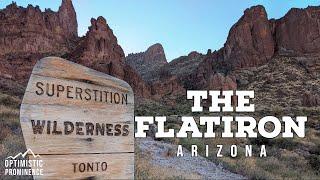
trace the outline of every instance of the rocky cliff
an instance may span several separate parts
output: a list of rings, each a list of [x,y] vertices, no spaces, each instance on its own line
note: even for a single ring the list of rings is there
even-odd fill
[[[84,37],[78,37],[76,13],[71,0],[62,0],[62,3],[57,13],[47,8],[43,13],[38,6],[34,7],[30,5],[26,8],[20,7],[15,3],[10,4],[4,9],[0,10],[0,77],[9,80],[17,81],[24,85],[27,82],[33,67],[37,60],[47,56],[60,56],[86,66],[122,79],[128,82],[133,88],[137,96],[149,98],[151,88],[147,86],[137,73],[128,65],[124,61],[125,56],[123,51],[112,31],[103,17],[99,17],[96,19],[91,19],[91,25],[88,31]]]
[[[225,44],[220,50],[213,52],[209,49],[207,54],[201,54],[197,52],[191,52],[186,56],[182,56],[168,63],[166,59],[164,50],[161,44],[152,45],[145,52],[130,54],[126,57],[113,32],[103,17],[91,20],[91,25],[85,36],[78,38],[76,13],[70,0],[63,0],[57,13],[47,8],[43,13],[38,6],[19,7],[15,2],[0,11],[0,79],[5,79],[25,84],[36,61],[46,56],[60,56],[97,70],[117,77],[130,83],[137,96],[159,100],[164,96],[170,95],[175,97],[185,94],[185,89],[235,89],[245,83],[236,72],[242,70],[267,64],[272,59],[278,56],[304,56],[312,54],[312,58],[303,62],[303,66],[311,74],[315,74],[319,69],[318,53],[320,49],[320,7],[310,7],[303,9],[292,9],[281,19],[269,19],[263,6],[256,6],[246,9],[243,15],[236,24],[232,26]],[[318,103],[318,97],[306,96],[304,104],[312,105]]]
[[[275,39],[276,49],[279,53],[292,54],[297,54],[314,53],[318,53],[320,48],[320,28],[319,24],[320,18],[320,10],[319,6],[313,7],[315,6],[310,6],[305,9],[301,9],[295,8],[291,9],[284,17],[278,20],[271,20],[274,24],[274,35]]]
[[[76,14],[72,4],[71,0],[63,0],[58,12],[54,12],[48,8],[43,13],[38,6],[34,7],[30,5],[26,8],[20,7],[15,3],[10,4],[4,9],[0,11],[0,55],[23,53],[61,53],[69,51],[69,43],[77,37],[77,25]]]
[[[263,6],[255,6],[246,10],[240,19],[231,29],[224,47],[211,55],[211,59],[216,60],[222,60],[230,63],[233,69],[251,67],[263,64],[276,55],[297,55],[314,53],[318,53],[320,49],[320,28],[319,24],[320,18],[320,7],[311,6],[304,9],[293,8],[283,17],[279,19],[272,19],[268,20],[267,14]]]
[[[308,7],[304,9],[299,9],[293,8],[283,17],[279,19],[268,19],[267,14],[263,6],[255,6],[245,10],[243,15],[235,25],[233,25],[230,31],[226,42],[220,50],[209,53],[207,55],[201,62],[189,80],[198,87],[208,87],[208,85],[212,84],[212,74],[221,73],[226,76],[236,69],[246,69],[252,67],[256,67],[265,64],[273,58],[282,55],[287,56],[291,56],[313,54],[318,54],[320,47],[320,26],[318,25],[320,20],[320,7]],[[235,77],[235,81],[237,81],[237,77]]]
[[[271,60],[279,56],[309,56],[310,54],[314,57],[302,62],[310,74],[315,74],[318,70],[319,58],[317,58],[320,50],[320,7],[308,7],[304,9],[293,8],[283,17],[279,19],[269,19],[263,6],[255,6],[245,10],[243,16],[232,27],[229,33],[226,41],[223,47],[217,51],[212,52],[210,49],[206,55],[195,52],[191,52],[188,56],[182,56],[168,63],[158,66],[156,70],[148,71],[153,68],[144,57],[145,52],[127,56],[127,62],[146,77],[148,82],[152,82],[152,93],[157,97],[164,95],[182,93],[179,95],[184,95],[183,89],[237,89],[239,82],[241,86],[245,82],[236,74],[237,70],[245,70],[252,67],[258,67],[266,64]],[[317,104],[318,100],[312,96],[306,96],[304,104]],[[174,87],[178,91],[169,91]]]
[[[37,60],[46,56],[54,55],[55,56],[60,56],[70,51],[73,47],[74,42],[78,40],[76,14],[72,4],[71,0],[63,0],[61,5],[57,13],[47,8],[43,13],[38,6],[29,5],[25,8],[17,6],[17,4],[13,2],[4,9],[0,10],[0,78],[7,78],[4,82],[10,80],[26,85],[32,69]]]
[[[168,63],[167,62],[164,50],[161,44],[157,43],[149,47],[145,52],[135,53],[129,54],[126,58],[126,63],[128,64],[138,72],[145,81],[149,82],[153,82],[154,80],[154,75],[156,75],[158,70],[164,65]]]
[[[117,42],[117,38],[114,35],[111,29],[104,18],[100,16],[96,19],[92,18],[91,21],[91,25],[85,36],[81,38],[75,50],[76,51],[71,52],[69,59],[73,59],[76,62],[95,69],[112,75],[120,78],[124,77],[123,61],[125,56],[123,50]]]
[[[230,31],[226,42],[223,49],[221,49],[223,58],[223,60],[228,61],[235,67],[239,67],[239,68],[251,66],[255,66],[264,63],[272,57],[274,53],[275,45],[272,34],[272,29],[265,10],[262,6],[256,6],[249,9],[245,10],[244,14],[236,24],[232,27]]]
[[[123,50],[118,43],[116,38],[111,29],[104,18],[100,16],[96,19],[92,18],[91,21],[91,25],[88,31],[85,36],[80,39],[74,51],[67,55],[67,59],[73,60],[78,63],[94,69],[111,75],[124,80],[130,84],[134,90],[135,94],[140,97],[150,98],[150,87],[146,85],[137,72],[124,62],[125,56]]]
[[[234,68],[242,68],[260,65],[271,59],[275,55],[297,55],[313,53],[318,53],[320,49],[320,29],[319,25],[320,15],[320,7],[308,7],[304,9],[293,8],[283,17],[279,19],[272,19],[268,20],[266,11],[263,6],[255,6],[245,10],[244,14],[240,19],[231,29],[227,40],[224,46],[219,53],[220,58],[231,63]]]

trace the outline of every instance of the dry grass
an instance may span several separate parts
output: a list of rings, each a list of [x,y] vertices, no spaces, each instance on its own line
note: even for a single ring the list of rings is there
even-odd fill
[[[10,96],[6,94],[0,93],[0,130],[1,128],[0,135],[0,159],[4,159],[10,155],[13,155],[26,150],[24,141],[21,130],[19,119],[19,111],[20,99],[16,97]],[[0,179],[30,179],[30,177],[22,176],[7,177],[3,176],[4,172],[4,164],[2,161],[0,164]]]
[[[179,139],[176,143],[190,149],[193,144],[197,145],[199,154],[204,155],[205,153],[205,145],[209,145],[209,155],[208,159],[218,163],[220,163],[230,171],[244,175],[251,179],[287,179],[285,178],[294,179],[319,179],[320,175],[320,143],[318,143],[320,139],[317,133],[313,128],[306,133],[306,138],[298,138],[288,139],[278,138],[266,141],[261,141],[261,144],[266,144],[267,156],[266,158],[259,157],[260,149],[260,142],[256,144],[245,138],[225,138],[217,137],[213,139],[203,139],[199,138],[185,139]],[[245,144],[253,144],[253,157],[245,157]],[[230,157],[230,145],[237,144],[238,156],[234,158]],[[217,150],[216,145],[220,144],[224,145],[222,153],[225,157],[219,158],[216,157]]]
[[[211,155],[209,159],[222,164],[230,170],[244,175],[251,179],[320,179],[320,133],[319,129],[320,117],[320,106],[310,107],[306,107],[302,105],[303,94],[307,91],[311,91],[316,94],[320,94],[320,73],[311,76],[300,64],[295,58],[288,58],[280,57],[272,60],[267,64],[263,66],[246,70],[240,70],[234,73],[237,78],[247,80],[249,84],[238,87],[242,90],[255,90],[255,96],[254,103],[256,107],[256,112],[249,114],[257,119],[269,115],[280,117],[284,115],[294,116],[307,116],[308,120],[306,127],[306,138],[296,138],[290,139],[278,138],[270,140],[260,139],[232,138],[226,138],[202,139],[178,142],[183,144],[185,147],[189,147],[193,144],[204,146],[205,143],[214,148],[216,144],[222,144],[227,147],[233,144],[238,145],[238,151],[243,151],[244,144],[253,144],[257,152],[261,144],[266,144],[267,154],[268,158],[261,158],[256,155],[253,157],[245,157],[240,155],[234,159],[228,155],[221,158],[216,158],[215,150]],[[181,110],[177,110],[177,113],[186,111]],[[215,131],[222,132],[219,128]],[[182,116],[188,114],[178,114]]]
[[[136,146],[135,153],[135,179],[151,179],[149,180],[157,179],[161,179],[165,180],[170,179],[201,179],[201,177],[195,174],[192,174],[188,172],[182,171],[180,171],[175,168],[162,167],[154,165],[151,161],[152,157],[148,154],[141,154],[139,149]]]
[[[320,107],[303,107],[301,104],[301,95],[308,89],[313,89],[315,93],[320,93],[320,84],[318,78],[310,78],[296,63],[286,59],[280,59],[279,62],[274,61],[267,65],[260,67],[253,73],[248,74],[239,72],[237,78],[242,77],[250,81],[248,85],[240,88],[247,90],[254,89],[256,97],[254,102],[256,105],[256,113],[252,116],[261,117],[268,115],[275,115],[278,117],[285,115],[299,116],[303,115],[308,116],[308,119],[305,138],[281,139],[266,140],[262,139],[255,140],[243,138],[232,138],[196,139],[168,139],[171,143],[182,144],[187,148],[196,143],[201,154],[203,154],[205,143],[214,148],[216,144],[222,144],[228,147],[233,144],[238,145],[238,151],[243,153],[243,148],[245,144],[254,144],[254,149],[258,149],[258,144],[266,144],[268,158],[252,157],[245,157],[241,154],[236,158],[232,158],[227,155],[222,158],[215,158],[215,151],[212,151],[208,159],[222,164],[229,170],[246,176],[251,179],[320,179],[320,131],[315,127],[319,127],[320,119]],[[20,99],[6,94],[0,93],[0,155],[1,159],[12,153],[24,151],[25,147],[20,129],[18,108],[20,103]],[[194,179],[201,178],[196,175],[185,172],[180,172],[172,168],[159,167],[152,164],[150,155],[140,153],[139,149],[136,149],[135,164],[135,175],[136,179],[185,179],[189,178]],[[162,116],[177,115],[194,115],[191,111],[190,101],[186,101],[184,97],[178,99],[176,105],[171,107],[157,102],[150,102],[137,105],[135,111],[135,115],[152,116],[158,115]],[[166,128],[172,128],[179,129],[180,126],[179,121],[168,118],[170,122]],[[4,170],[0,165],[0,174]],[[173,152],[168,152],[167,155],[171,156]],[[229,154],[226,149],[225,154]]]

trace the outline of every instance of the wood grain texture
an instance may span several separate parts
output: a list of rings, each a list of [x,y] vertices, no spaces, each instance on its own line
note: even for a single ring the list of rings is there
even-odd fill
[[[44,162],[43,171],[44,176],[35,176],[34,179],[84,179],[88,178],[97,179],[133,179],[134,169],[134,163],[127,163],[134,161],[133,156],[134,153],[127,153],[125,154],[89,154],[69,155],[58,155],[54,156],[50,155],[42,155],[41,158]],[[98,171],[96,171],[96,161],[101,165],[102,161],[107,163],[107,167],[106,171],[102,171],[101,166],[98,166]],[[84,173],[79,171],[79,166],[80,162],[86,164]],[[93,163],[93,172],[89,167],[88,169],[87,163]],[[76,168],[76,172],[74,172],[74,164],[72,163],[77,163]],[[34,157],[30,157],[31,161]]]
[[[33,69],[21,106],[20,113],[20,120],[24,138],[27,148],[30,148],[36,154],[40,155],[45,164],[44,171],[47,172],[43,177],[37,176],[36,179],[59,179],[70,178],[75,179],[91,177],[100,177],[100,179],[132,179],[134,172],[134,95],[130,86],[125,82],[116,78],[60,58],[52,57],[40,59]],[[99,161],[105,161],[109,164],[107,171],[90,172],[82,173],[73,173],[74,168],[70,169],[70,163]],[[90,96],[84,92],[88,89],[90,90]],[[99,127],[103,127],[103,131],[98,131]],[[45,123],[43,127],[40,127],[41,123]],[[69,129],[73,126],[72,130]]]
[[[67,79],[82,82],[84,81],[91,82],[91,84],[94,84],[121,90],[133,93],[132,89],[129,84],[124,81],[103,73],[94,70],[78,64],[55,57],[47,57],[38,62],[35,66],[33,70],[32,74],[38,75],[46,77],[54,77],[60,79],[69,80]]]
[[[133,103],[134,99],[133,93],[130,91],[122,91],[113,88],[109,86],[104,87],[106,86],[84,83],[86,82],[81,82],[67,79],[67,80],[50,77],[46,77],[32,74],[28,84],[23,101],[23,104],[33,104],[44,105],[49,104],[56,105],[71,106],[84,107],[101,108],[103,109],[112,107],[117,108],[132,108],[134,107]],[[37,90],[36,85],[37,82],[44,82],[42,83],[50,82],[50,84],[61,85],[64,87],[68,86],[77,87],[84,89],[86,88],[115,93],[116,92],[120,93],[127,94],[127,98],[128,100],[127,104],[121,104],[109,103],[111,101],[105,102],[105,93],[102,94],[103,98],[101,103],[99,95],[98,94],[97,101],[92,100],[88,101],[84,99],[76,98],[74,92],[70,93],[73,98],[66,98],[66,90],[60,93],[58,98],[55,93],[54,97],[50,97],[43,95],[39,96],[34,92]],[[110,100],[109,93],[107,100]]]

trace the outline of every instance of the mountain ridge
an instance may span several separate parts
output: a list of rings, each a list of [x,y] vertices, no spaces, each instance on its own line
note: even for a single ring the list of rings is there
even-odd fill
[[[137,97],[152,99],[159,101],[165,96],[172,100],[174,96],[185,96],[185,89],[236,89],[240,79],[233,72],[239,69],[245,69],[264,65],[274,57],[279,55],[290,56],[308,54],[316,54],[320,48],[320,43],[318,22],[320,18],[320,7],[311,7],[290,10],[284,17],[277,19],[268,19],[266,9],[260,5],[246,9],[242,17],[231,28],[224,46],[220,49],[213,52],[209,49],[207,54],[191,52],[186,56],[182,56],[168,63],[162,45],[158,43],[150,47],[144,52],[130,54],[126,57],[112,30],[108,25],[106,19],[101,17],[91,19],[91,24],[85,36],[78,38],[76,14],[71,0],[63,0],[59,10],[55,12],[48,10],[41,12],[39,7],[28,6],[27,8],[22,8],[13,3],[0,11],[0,31],[5,33],[0,38],[0,47],[4,47],[0,51],[0,78],[9,79],[25,85],[36,61],[46,56],[59,56],[94,69],[127,81],[132,87]],[[17,24],[9,19],[12,15],[21,23]],[[25,34],[23,41],[17,37],[19,33]],[[40,22],[40,26],[33,24],[36,19]],[[33,30],[38,30],[38,33],[33,33]],[[66,27],[65,22],[69,22]],[[31,44],[27,42],[37,42]],[[58,28],[63,32],[57,31]],[[9,29],[6,24],[10,25]]]
[[[132,86],[137,97],[150,97],[150,88],[141,78],[137,72],[124,62],[124,53],[115,36],[112,30],[108,25],[105,18],[101,17],[91,19],[91,24],[85,36],[79,37],[77,31],[77,24],[76,13],[71,0],[62,0],[61,5],[56,13],[48,8],[42,12],[39,7],[30,5],[26,8],[18,6],[14,2],[5,8],[0,10],[0,68],[0,79],[13,80],[25,86],[30,76],[32,69],[36,62],[42,58],[49,56],[55,56],[67,59],[127,81]]]
[[[265,64],[273,58],[279,56],[292,56],[314,54],[319,57],[320,43],[320,37],[318,40],[320,29],[317,22],[320,21],[320,6],[310,6],[306,8],[294,8],[290,10],[282,17],[278,19],[268,19],[266,10],[262,5],[257,5],[246,9],[243,15],[231,28],[224,46],[218,50],[213,52],[209,49],[207,54],[198,56],[194,62],[194,66],[189,66],[183,61],[188,61],[183,56],[174,61],[170,62],[159,70],[158,74],[154,75],[160,81],[164,81],[170,77],[178,76],[178,83],[186,89],[226,89],[224,90],[236,89],[239,79],[234,72],[239,69],[247,69],[253,67],[258,67]],[[175,66],[172,64],[179,64],[179,66]],[[312,61],[320,61],[315,59]],[[161,74],[165,74],[164,78]],[[169,68],[171,66],[174,68]]]

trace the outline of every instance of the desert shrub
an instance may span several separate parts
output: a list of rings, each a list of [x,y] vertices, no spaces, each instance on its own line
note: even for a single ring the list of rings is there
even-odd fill
[[[263,145],[270,145],[271,143],[270,139],[260,136],[256,137],[258,138],[249,138],[249,140],[251,144],[260,146]]]
[[[263,180],[272,179],[268,173],[264,171],[260,171],[254,170],[249,172],[248,173],[248,174],[250,178],[250,179],[255,180]]]
[[[315,155],[313,154],[307,159],[309,159],[309,163],[312,168],[313,169],[318,173],[316,174],[320,174],[320,157],[319,155]]]
[[[173,148],[168,148],[165,155],[168,157],[172,157],[176,156],[176,150]]]
[[[135,146],[135,179],[148,179],[148,177],[150,177],[148,170],[147,166],[148,167],[149,166],[148,162],[144,160],[142,155],[141,152],[141,150],[137,147],[139,146]]]
[[[135,179],[149,179],[150,177],[149,173],[145,170],[143,169],[137,168],[136,166],[135,171]]]
[[[280,106],[276,105],[274,107],[273,105],[272,112],[273,112],[275,116],[277,116],[281,115],[282,111],[282,108]]]
[[[264,167],[264,171],[265,170],[269,172],[277,172],[278,170],[283,168],[283,167],[279,161],[279,160],[273,157],[269,157],[268,159],[258,159],[257,161],[258,165]]]
[[[296,149],[299,144],[298,142],[292,141],[294,140],[284,138],[270,139],[259,136],[257,137],[259,138],[251,138],[249,139],[251,143],[251,144],[260,146],[263,145],[271,146],[280,148],[290,150]]]
[[[317,145],[309,150],[310,153],[315,155],[319,155],[320,157],[320,144]]]
[[[301,108],[297,109],[296,114],[298,116],[307,116],[318,115],[317,112],[312,108],[304,107],[299,107]],[[315,114],[314,114],[315,112],[317,113]]]
[[[204,155],[205,153],[205,145],[204,141],[200,138],[182,138],[179,140],[179,144],[181,144],[181,145],[189,150],[191,150],[191,146],[193,145],[197,145],[197,150],[199,155]]]
[[[20,103],[19,100],[16,99],[10,96],[6,95],[1,95],[0,98],[0,105],[2,105],[15,108],[19,108]]]
[[[278,157],[282,156],[281,155],[279,152],[279,151],[278,147],[266,146],[267,152],[267,156]],[[259,147],[257,153],[260,153],[260,149]]]
[[[16,114],[12,112],[0,112],[0,128],[1,126],[4,130],[6,128],[11,130],[12,132],[13,130],[12,134],[16,133],[18,129],[19,131],[21,127],[20,125],[19,118],[18,114]]]
[[[19,115],[15,112],[11,111],[12,112],[8,111],[1,111],[0,109],[0,120],[3,121],[11,121],[6,123],[11,123],[9,122],[14,121],[18,120]]]
[[[237,146],[237,155],[236,157],[232,157],[231,154],[231,145],[224,145],[222,152],[223,156],[226,157],[232,158],[235,159],[240,159],[244,157],[245,155],[245,147],[243,147]],[[254,152],[254,149],[253,150]]]
[[[299,144],[299,143],[294,141],[290,139],[282,138],[279,138],[271,140],[272,142],[272,146],[274,146],[284,149],[291,150],[296,149]]]
[[[172,123],[166,123],[165,126],[166,129],[175,129],[177,132],[180,128],[180,126],[178,124]]]

